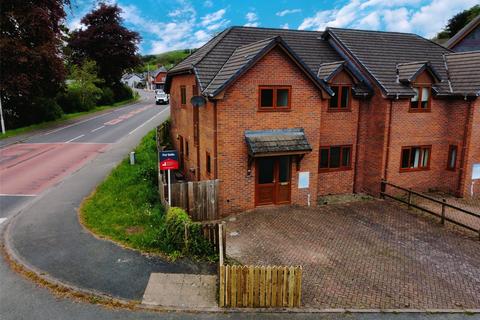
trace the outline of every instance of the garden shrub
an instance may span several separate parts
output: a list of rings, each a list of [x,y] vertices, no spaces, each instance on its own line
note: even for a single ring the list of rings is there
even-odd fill
[[[107,87],[104,87],[103,86],[101,95],[98,101],[98,105],[111,105],[115,103],[114,94],[113,90],[111,88]]]
[[[213,246],[203,237],[201,224],[192,221],[188,215],[183,209],[175,207],[171,207],[166,214],[165,225],[163,239],[165,245],[171,253],[177,252],[181,252],[186,255],[197,256],[212,256],[214,252]]]

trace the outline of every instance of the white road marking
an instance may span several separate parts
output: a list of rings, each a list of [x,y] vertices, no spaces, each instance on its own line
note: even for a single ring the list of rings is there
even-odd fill
[[[38,195],[35,194],[0,194],[0,196],[12,196],[27,197],[34,197]]]
[[[92,133],[105,127],[105,125],[103,125],[95,129],[91,130]]]
[[[84,134],[81,135],[76,137],[65,142],[65,143],[69,143],[80,138],[84,136]]]
[[[134,106],[140,103],[141,102],[143,102],[143,100],[141,100],[133,104],[129,104],[125,106],[118,108],[118,109],[107,112],[91,118],[86,119],[82,121],[71,124],[45,133],[42,135],[47,135],[66,129],[95,119],[117,112],[123,111],[123,109]]]
[[[170,109],[168,108],[165,109],[153,116],[142,124],[130,132],[129,131],[129,135],[133,133],[142,127],[155,118],[160,115],[164,112]]]
[[[8,219],[6,218],[0,218],[0,225]]]

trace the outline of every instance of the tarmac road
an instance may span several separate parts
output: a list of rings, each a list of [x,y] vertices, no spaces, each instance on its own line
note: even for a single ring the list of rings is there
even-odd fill
[[[133,134],[146,125],[155,121],[158,125],[160,114],[168,114],[169,106],[155,106],[153,93],[140,91],[141,98],[138,102],[61,127],[28,138],[20,143],[0,147],[0,223],[5,222],[8,217],[17,212],[37,196],[66,177],[80,168],[100,153],[104,152],[115,143],[126,136]]]

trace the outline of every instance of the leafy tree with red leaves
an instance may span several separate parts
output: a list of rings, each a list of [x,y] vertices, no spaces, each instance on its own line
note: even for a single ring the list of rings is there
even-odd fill
[[[97,8],[86,15],[80,22],[86,27],[72,32],[67,46],[71,49],[73,62],[79,64],[86,59],[92,60],[96,62],[99,76],[104,79],[107,86],[113,87],[117,86],[120,82],[121,77],[125,70],[136,67],[141,61],[137,53],[139,43],[141,39],[137,32],[131,31],[122,25],[121,10],[116,4],[111,5],[103,3],[100,3]]]
[[[10,129],[21,126],[53,119],[61,116],[61,110],[55,101],[55,96],[63,85],[66,73],[62,57],[62,27],[65,17],[64,5],[70,6],[70,0],[2,0],[0,6],[0,95],[7,127]]]

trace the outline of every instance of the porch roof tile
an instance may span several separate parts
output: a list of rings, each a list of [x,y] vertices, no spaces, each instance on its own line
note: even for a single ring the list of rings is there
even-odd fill
[[[250,156],[258,156],[272,154],[301,154],[310,152],[312,149],[305,135],[303,128],[292,128],[288,129],[264,130],[252,131],[254,130],[245,130],[245,138],[248,150]]]

